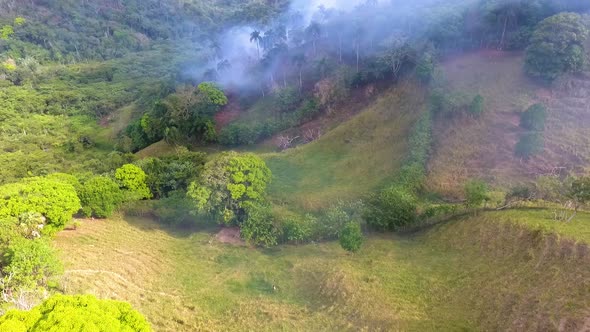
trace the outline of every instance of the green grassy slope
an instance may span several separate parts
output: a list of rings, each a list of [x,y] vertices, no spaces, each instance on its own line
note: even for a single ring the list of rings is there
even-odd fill
[[[323,330],[332,331],[387,330],[440,331],[475,330],[525,330],[552,329],[560,325],[581,328],[587,315],[590,252],[585,244],[576,244],[574,240],[587,240],[590,215],[583,215],[570,225],[556,223],[546,218],[552,212],[547,210],[524,210],[493,213],[459,219],[411,236],[372,235],[359,254],[349,255],[334,242],[299,246],[281,246],[268,251],[220,244],[215,239],[213,230],[203,230],[190,234],[180,234],[166,230],[149,219],[131,218],[102,221],[84,221],[77,231],[64,231],[55,239],[66,265],[65,289],[69,293],[92,293],[103,297],[127,300],[147,316],[157,331]],[[547,225],[570,239],[544,234],[522,224]],[[571,226],[579,230],[576,234],[568,233]]]
[[[424,95],[420,88],[410,83],[406,83],[384,93],[373,103],[360,113],[327,133],[317,141],[282,153],[274,153],[263,155],[274,176],[274,180],[269,189],[270,198],[277,203],[287,203],[296,207],[313,210],[324,208],[339,199],[354,199],[383,184],[394,175],[407,155],[407,138],[412,125],[425,109]]]

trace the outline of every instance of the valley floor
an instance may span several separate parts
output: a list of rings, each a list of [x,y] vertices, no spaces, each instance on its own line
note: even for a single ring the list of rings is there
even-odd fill
[[[549,210],[511,210],[458,219],[413,236],[371,235],[358,255],[347,254],[336,242],[297,246],[281,246],[267,251],[218,243],[215,238],[216,228],[183,232],[169,231],[148,218],[123,217],[106,220],[84,220],[76,231],[62,231],[55,241],[66,267],[63,287],[67,293],[90,293],[103,297],[129,301],[149,319],[156,331],[234,330],[344,331],[370,330],[447,331],[483,329],[492,330],[553,330],[562,327],[569,331],[590,324],[588,314],[589,305],[590,255],[587,246],[574,241],[590,242],[590,215],[583,214],[570,225],[552,222]]]

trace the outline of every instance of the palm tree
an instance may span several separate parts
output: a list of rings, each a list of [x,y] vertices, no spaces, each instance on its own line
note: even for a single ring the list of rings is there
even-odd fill
[[[259,60],[260,58],[260,42],[262,41],[262,37],[260,33],[260,31],[256,30],[250,34],[250,42],[255,42],[257,47],[257,52]]]
[[[299,89],[301,93],[303,87],[303,83],[302,74],[303,68],[306,62],[306,58],[304,54],[297,54],[292,57],[292,61],[294,65],[298,68],[299,72]]]

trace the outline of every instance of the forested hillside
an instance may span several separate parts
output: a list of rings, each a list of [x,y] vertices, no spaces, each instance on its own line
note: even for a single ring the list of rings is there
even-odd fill
[[[269,331],[580,330],[588,326],[588,213],[590,201],[590,83],[590,3],[573,0],[429,0],[407,1],[363,0],[304,1],[300,0],[97,0],[4,0],[0,6],[0,194],[0,331],[45,331],[49,329],[91,331]]]

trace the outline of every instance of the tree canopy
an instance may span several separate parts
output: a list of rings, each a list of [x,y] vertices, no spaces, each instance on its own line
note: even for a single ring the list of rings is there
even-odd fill
[[[0,317],[0,330],[15,332],[50,332],[73,331],[120,332],[147,332],[151,331],[150,325],[142,315],[131,307],[128,303],[110,300],[100,300],[90,295],[67,296],[63,295],[54,295],[38,306],[29,311],[20,311],[12,310]]]

